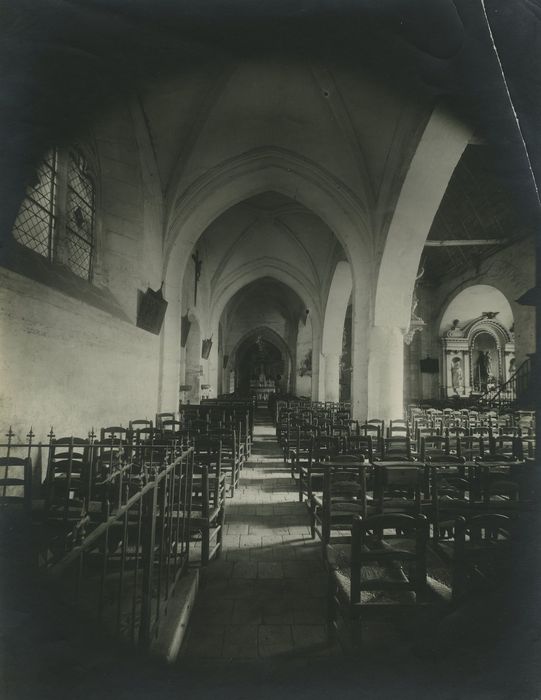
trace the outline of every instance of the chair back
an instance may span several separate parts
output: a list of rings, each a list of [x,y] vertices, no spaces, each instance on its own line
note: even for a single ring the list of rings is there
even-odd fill
[[[455,599],[473,591],[486,591],[487,587],[500,584],[511,574],[512,532],[513,521],[505,514],[487,513],[466,518],[462,516],[458,517],[455,524],[455,531],[453,565],[453,595]]]
[[[361,604],[361,591],[379,592],[389,597],[407,591],[413,592],[415,597],[412,603],[422,602],[427,586],[427,547],[429,528],[428,520],[422,515],[413,516],[402,514],[374,515],[364,519],[358,517],[353,520],[351,552],[351,603]],[[367,566],[371,570],[368,576],[363,575],[363,571]],[[391,576],[388,574],[399,571],[399,575]]]
[[[31,506],[32,464],[30,458],[24,458],[9,456],[0,458],[0,509],[16,506],[21,506],[24,510],[29,511]]]

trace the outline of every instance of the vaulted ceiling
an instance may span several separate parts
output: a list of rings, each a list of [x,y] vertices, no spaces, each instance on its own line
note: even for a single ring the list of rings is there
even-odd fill
[[[300,282],[307,293],[302,303],[306,306],[322,303],[337,261],[345,259],[344,251],[332,231],[311,211],[299,203],[279,193],[269,191],[248,199],[233,207],[213,222],[202,236],[198,245],[205,251],[207,258],[206,266],[214,295],[219,296],[227,291],[244,270],[274,267],[290,278]]]
[[[469,119],[498,150],[498,160],[510,164],[503,188],[523,190],[529,206],[532,182],[522,183],[516,173],[524,173],[524,154],[480,3],[463,0],[410,0],[406,2],[291,0],[178,2],[174,0],[90,0],[84,3],[59,3],[54,0],[4,2],[3,37],[0,54],[4,85],[0,106],[0,130],[4,146],[0,159],[0,173],[6,206],[0,208],[1,230],[10,231],[32,168],[50,143],[76,138],[84,128],[136,97],[143,108],[164,192],[190,167],[202,170],[208,165],[205,154],[252,132],[266,140],[297,151],[309,139],[313,157],[341,178],[347,176],[357,194],[374,206],[376,228],[388,221],[407,165],[431,105],[441,101]],[[520,33],[536,32],[533,3],[509,3],[504,0],[487,0],[485,5],[512,81],[510,86],[530,150],[534,172],[541,171],[541,150],[531,147],[538,131],[539,91],[523,89],[534,71],[528,68],[535,42],[518,44]],[[485,219],[483,200],[469,196],[469,205],[458,213],[451,190],[441,206],[452,213],[439,215],[431,236],[441,237],[444,226],[452,230],[463,225],[473,232],[475,216]],[[431,251],[430,256],[441,255],[444,267],[461,252]],[[460,164],[456,178],[467,181],[470,164],[464,171]],[[492,227],[487,220],[479,228],[486,234]],[[507,229],[508,214],[496,208],[505,217],[501,226]]]
[[[244,150],[270,144],[304,154],[325,167],[354,190],[372,211],[390,206],[421,132],[430,113],[432,101],[376,79],[357,65],[346,65],[333,61],[320,62],[297,57],[285,59],[277,54],[235,62],[194,63],[189,72],[180,70],[174,78],[163,78],[145,87],[141,100],[156,155],[162,188],[165,193],[180,181],[185,171],[212,165],[221,156],[226,159],[234,142],[238,141]]]

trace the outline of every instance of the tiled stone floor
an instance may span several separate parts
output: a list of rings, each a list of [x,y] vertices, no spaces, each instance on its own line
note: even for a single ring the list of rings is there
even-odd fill
[[[256,417],[252,455],[242,473],[241,484],[233,499],[227,501],[224,550],[220,559],[211,563],[204,573],[182,656],[193,658],[248,659],[286,655],[327,655],[340,653],[337,648],[328,644],[325,626],[326,575],[323,568],[319,541],[311,541],[306,506],[299,503],[295,483],[283,463],[269,415],[263,412]]]

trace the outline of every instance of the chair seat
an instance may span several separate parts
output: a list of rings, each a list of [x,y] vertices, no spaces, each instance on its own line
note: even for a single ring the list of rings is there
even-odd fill
[[[329,564],[333,570],[333,576],[338,587],[338,595],[351,604],[351,582],[350,545],[331,544],[326,547],[327,557]],[[363,575],[362,579],[363,585],[372,586],[380,583],[387,584],[405,584],[407,580],[400,567],[382,566],[377,563],[363,565]],[[361,590],[361,604],[379,605],[400,604],[413,604],[417,601],[414,591],[401,590],[393,591]]]
[[[362,512],[365,505],[361,501],[356,499],[351,499],[353,500],[347,501],[338,500],[331,503],[331,512],[350,513],[358,513]],[[371,498],[367,498],[366,502],[366,506],[370,506],[373,505],[373,501]]]
[[[413,509],[417,509],[419,506],[418,502],[411,498],[396,496],[398,497],[394,497],[384,498],[382,502],[384,510],[391,508],[412,510]],[[427,503],[427,505],[431,505],[431,503]]]

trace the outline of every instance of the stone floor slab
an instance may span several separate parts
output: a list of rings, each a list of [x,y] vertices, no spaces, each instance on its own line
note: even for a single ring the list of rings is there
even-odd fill
[[[327,577],[323,568],[321,543],[310,539],[309,515],[305,504],[298,502],[298,488],[283,460],[268,416],[256,414],[252,457],[242,471],[241,484],[227,504],[223,556],[209,565],[202,573],[201,585],[184,651],[190,658],[235,660],[259,657],[276,657],[293,653],[316,656],[336,653],[336,648],[327,644],[325,634]]]

